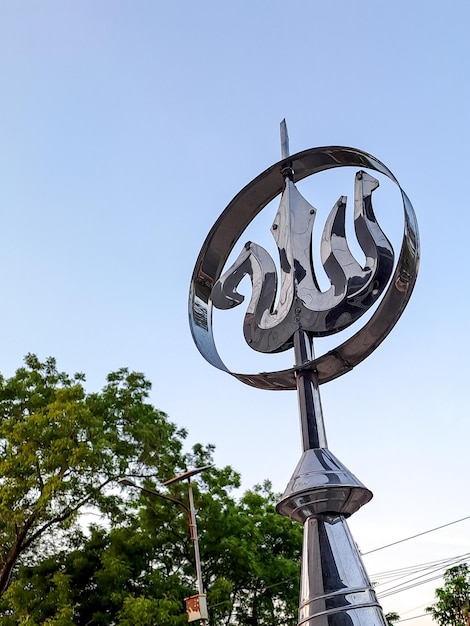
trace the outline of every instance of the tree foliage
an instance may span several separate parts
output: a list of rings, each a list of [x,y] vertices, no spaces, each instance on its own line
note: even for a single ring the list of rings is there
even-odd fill
[[[23,367],[9,380],[0,377],[0,444],[3,452],[0,462],[0,619],[3,626],[62,626],[83,625],[150,626],[156,624],[175,626],[186,624],[184,598],[196,592],[194,554],[185,512],[170,502],[117,484],[117,478],[130,474],[154,491],[168,478],[189,468],[212,464],[213,447],[197,444],[190,453],[183,451],[185,432],[177,429],[164,414],[148,403],[150,384],[143,375],[123,369],[109,375],[102,392],[87,394],[82,375],[69,376],[58,371],[52,358],[43,363],[29,354]],[[296,624],[302,528],[274,512],[276,497],[268,482],[236,498],[232,491],[240,486],[239,475],[229,467],[203,472],[193,480],[204,584],[210,613],[210,625],[271,626]],[[187,501],[187,484],[178,482],[171,485],[167,494],[181,501]],[[79,516],[85,507],[98,515]]]
[[[120,498],[115,496],[109,488],[121,474],[145,471],[156,474],[173,469],[175,458],[180,452],[182,435],[166,418],[164,414],[145,402],[150,386],[142,374],[130,373],[126,369],[110,374],[102,393],[87,394],[83,386],[84,375],[70,376],[57,370],[55,359],[50,358],[42,364],[35,355],[28,355],[22,368],[10,379],[0,378],[0,595],[7,589],[14,568],[24,554],[29,552],[29,558],[36,558],[39,544],[45,550],[52,537],[56,545],[60,531],[67,532],[76,520],[79,512],[85,505],[96,507],[102,515],[113,516],[119,515]]]
[[[441,626],[470,626],[470,571],[468,563],[464,563],[449,569],[444,573],[444,587],[436,589],[435,593],[437,601],[431,606],[426,608],[426,612],[431,613],[433,619]]]

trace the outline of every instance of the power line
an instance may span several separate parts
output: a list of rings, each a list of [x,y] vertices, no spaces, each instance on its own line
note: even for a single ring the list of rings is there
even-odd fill
[[[423,614],[407,618],[398,620],[397,621],[396,623],[400,623],[427,616],[428,616],[430,615],[427,613],[424,614]]]
[[[463,518],[454,521],[423,532],[417,534],[394,542],[365,552],[361,553],[363,557],[364,556],[383,549],[402,543],[435,531],[449,526],[460,522],[465,520],[470,519],[470,515]]]
[[[440,573],[435,576],[430,577],[420,580],[425,577],[440,571],[445,568],[440,567],[430,571],[426,574],[421,575],[406,581],[400,584],[383,591],[377,594],[378,597],[382,598],[399,593],[441,578],[442,574]],[[454,561],[453,566],[466,560],[466,558],[459,558]]]
[[[402,578],[406,578],[414,574],[433,569],[446,569],[450,566],[455,565],[455,563],[470,559],[470,553],[466,553],[460,555],[454,556],[439,560],[400,568],[383,572],[371,574],[369,577],[380,585],[388,584],[394,581]]]
[[[441,574],[437,575],[418,582],[414,582],[414,583],[396,590],[379,594],[378,593],[376,598],[381,599],[409,590],[435,580],[439,580],[441,578]]]
[[[427,603],[421,603],[419,606],[408,609],[405,611],[401,611],[399,614],[404,616],[415,612],[424,608],[425,604],[429,604]],[[416,617],[418,616],[413,616]]]

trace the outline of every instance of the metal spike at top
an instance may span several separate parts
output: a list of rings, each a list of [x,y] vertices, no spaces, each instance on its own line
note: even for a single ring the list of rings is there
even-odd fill
[[[287,120],[283,119],[280,124],[281,148],[281,158],[286,159],[290,155],[289,148],[289,140],[287,128],[286,121]]]

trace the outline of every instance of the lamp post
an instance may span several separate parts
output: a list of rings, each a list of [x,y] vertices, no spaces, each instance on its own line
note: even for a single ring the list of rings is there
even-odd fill
[[[193,545],[195,562],[197,594],[189,597],[185,599],[188,618],[188,622],[201,620],[202,626],[206,626],[206,621],[208,618],[206,595],[203,588],[201,564],[197,531],[196,517],[191,479],[195,475],[213,467],[210,465],[205,466],[193,469],[176,476],[162,483],[162,485],[166,486],[179,481],[187,480],[189,507],[183,502],[177,499],[167,495],[139,485],[129,478],[122,478],[118,482],[123,485],[133,487],[138,489],[144,493],[164,499],[176,504],[182,508],[188,516],[190,535]]]

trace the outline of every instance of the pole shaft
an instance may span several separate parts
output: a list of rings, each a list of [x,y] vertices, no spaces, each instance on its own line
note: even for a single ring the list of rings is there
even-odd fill
[[[191,482],[188,478],[188,487],[190,519],[190,528],[191,538],[193,542],[194,550],[198,594],[203,594],[202,574],[200,556],[198,539],[194,501]]]
[[[190,478],[188,478],[189,513],[190,533],[193,544],[196,573],[196,579],[198,594],[200,595],[204,594],[202,575],[201,563],[198,538],[195,509],[192,486]],[[201,618],[200,623],[202,626],[206,626],[206,620]]]
[[[327,440],[325,431],[321,401],[318,382],[315,372],[299,370],[296,375],[300,422],[303,451],[316,448],[327,448]],[[294,336],[295,365],[300,366],[314,358],[313,351],[313,342],[311,337],[306,331],[298,330]]]
[[[317,376],[314,372],[299,370],[296,375],[302,443],[303,450],[327,447],[327,442]],[[294,335],[295,366],[301,366],[314,358],[313,341],[311,335],[306,331],[299,329]],[[282,159],[286,159],[290,156],[287,126],[284,118],[280,125],[281,147],[281,153]],[[283,171],[286,186],[293,177],[294,172],[290,167]]]

